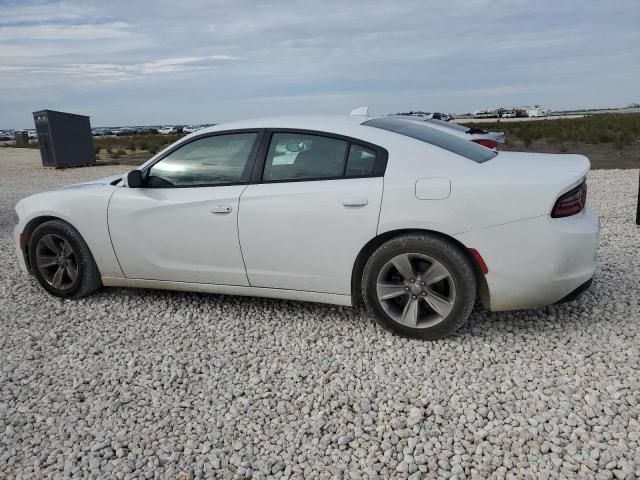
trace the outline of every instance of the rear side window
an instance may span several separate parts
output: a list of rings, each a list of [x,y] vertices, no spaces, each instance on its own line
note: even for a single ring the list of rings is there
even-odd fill
[[[273,133],[264,169],[263,180],[268,181],[303,180],[338,178],[343,176],[348,142],[337,139],[302,133]]]
[[[395,118],[376,118],[363,123],[365,125],[386,130],[413,138],[444,149],[478,163],[483,163],[495,157],[497,153],[487,148],[468,140],[465,140],[437,129],[429,127],[426,123],[423,125],[413,122]]]
[[[368,176],[373,174],[376,161],[376,153],[374,150],[355,144],[351,144],[347,161],[345,176],[348,177]]]

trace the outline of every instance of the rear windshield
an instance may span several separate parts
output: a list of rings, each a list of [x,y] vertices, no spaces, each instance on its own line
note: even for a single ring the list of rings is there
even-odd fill
[[[411,121],[395,118],[386,118],[382,117],[373,119],[363,123],[365,125],[386,130],[413,138],[444,149],[478,163],[483,163],[495,157],[498,154],[492,150],[468,140],[462,139],[451,134],[429,127],[427,123],[423,125]]]
[[[429,119],[425,122],[431,123],[463,132],[468,132],[469,128],[462,125],[460,125],[454,122],[450,122],[437,119]]]

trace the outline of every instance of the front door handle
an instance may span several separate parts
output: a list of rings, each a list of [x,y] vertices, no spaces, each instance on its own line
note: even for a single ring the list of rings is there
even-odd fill
[[[233,208],[229,205],[216,205],[216,206],[212,208],[211,213],[218,214],[226,214],[231,212]]]
[[[368,204],[368,200],[366,198],[356,197],[348,197],[342,200],[344,201],[342,202],[343,206],[350,207],[365,206]]]

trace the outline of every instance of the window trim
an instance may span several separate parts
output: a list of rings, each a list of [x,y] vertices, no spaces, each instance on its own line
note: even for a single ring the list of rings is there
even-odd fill
[[[154,190],[163,189],[198,188],[246,185],[250,182],[265,134],[265,129],[259,128],[250,128],[248,129],[236,129],[204,133],[196,136],[173,146],[173,147],[144,168],[141,172],[144,182],[142,188],[146,188]],[[158,163],[174,152],[190,143],[205,138],[228,135],[241,134],[244,133],[253,133],[257,134],[248,156],[240,181],[236,182],[190,185],[181,185],[154,187],[150,187],[146,185],[151,168]]]
[[[366,141],[343,135],[334,133],[316,130],[289,128],[270,128],[265,130],[259,150],[258,157],[253,169],[250,184],[296,183],[299,182],[320,181],[383,177],[385,172],[388,161],[388,151],[384,148]],[[295,134],[319,136],[343,141],[347,143],[345,155],[345,166],[341,175],[332,177],[320,177],[296,179],[268,180],[263,179],[269,148],[273,135],[277,133],[291,133]],[[352,143],[376,152],[376,160],[373,171],[370,175],[346,176],[346,164]]]

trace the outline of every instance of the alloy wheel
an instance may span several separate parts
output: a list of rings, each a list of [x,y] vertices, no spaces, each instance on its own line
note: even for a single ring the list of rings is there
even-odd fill
[[[46,282],[52,287],[58,290],[66,290],[72,287],[75,283],[78,277],[78,259],[72,247],[68,241],[61,236],[54,234],[45,234],[40,238],[36,247],[36,265],[40,273]]]
[[[456,297],[455,285],[451,274],[442,263],[427,255],[416,253],[404,253],[394,257],[383,265],[377,278],[376,291],[378,301],[387,314],[395,321],[405,326],[413,328],[430,328],[444,321],[453,309]]]

